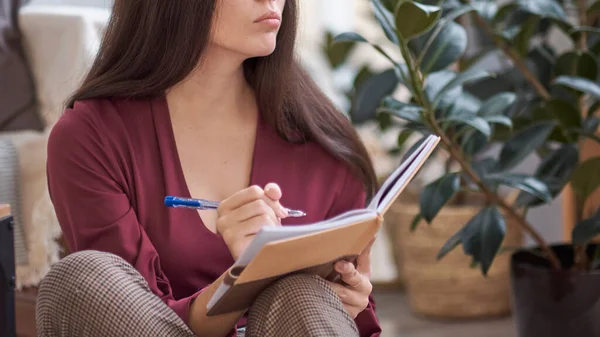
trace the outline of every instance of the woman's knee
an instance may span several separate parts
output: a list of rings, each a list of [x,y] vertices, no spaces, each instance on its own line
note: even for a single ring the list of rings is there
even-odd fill
[[[99,251],[81,251],[67,256],[52,266],[48,273],[42,280],[38,288],[37,314],[43,315],[45,309],[54,306],[71,305],[73,301],[88,301],[91,297],[96,296],[119,285],[126,278],[135,277],[135,273],[129,271],[134,268],[121,258],[113,254]],[[143,278],[138,274],[138,282],[143,282]]]
[[[286,277],[274,283],[261,293],[250,309],[248,320],[248,336],[275,336],[279,335],[300,336],[357,336],[357,330],[355,322],[345,310],[343,304],[331,286],[322,278],[314,275],[298,274]]]
[[[65,257],[51,267],[48,273],[43,279],[40,284],[39,291],[42,292],[49,288],[60,287],[62,288],[69,285],[85,286],[86,280],[90,280],[95,275],[109,273],[122,268],[125,261],[113,254],[104,252],[90,250],[73,253]]]
[[[283,278],[276,282],[269,288],[272,292],[277,293],[277,297],[283,297],[292,299],[304,296],[318,294],[320,298],[321,298],[333,301],[339,301],[339,300],[334,291],[324,279],[316,275],[304,274],[296,274]]]
[[[281,279],[271,285],[260,294],[253,306],[260,311],[270,311],[274,308],[287,307],[295,311],[300,310],[310,310],[315,307],[326,308],[337,310],[343,310],[343,304],[331,286],[322,278],[318,276],[305,274],[296,274]]]

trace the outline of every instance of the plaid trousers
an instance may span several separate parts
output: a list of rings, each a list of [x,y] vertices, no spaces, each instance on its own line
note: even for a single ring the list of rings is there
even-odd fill
[[[39,337],[44,337],[141,336],[190,337],[194,335],[187,325],[158,297],[152,293],[145,280],[133,266],[114,254],[95,251],[83,251],[69,255],[54,265],[40,284],[36,306],[36,324]],[[238,329],[238,337],[304,336],[309,337],[359,336],[355,321],[344,310],[342,303],[329,285],[319,277],[307,275],[293,275],[285,278],[275,283],[260,295],[248,312],[248,321],[245,331]]]

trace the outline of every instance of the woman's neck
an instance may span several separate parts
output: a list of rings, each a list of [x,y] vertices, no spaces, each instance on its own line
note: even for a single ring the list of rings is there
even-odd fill
[[[212,116],[221,119],[226,119],[244,117],[254,118],[249,116],[255,109],[256,104],[253,92],[244,76],[243,67],[243,58],[229,51],[216,47],[209,47],[205,53],[202,62],[190,76],[171,89],[168,94],[171,101],[178,106],[178,111],[183,113],[190,114],[189,118],[198,117],[205,119]]]

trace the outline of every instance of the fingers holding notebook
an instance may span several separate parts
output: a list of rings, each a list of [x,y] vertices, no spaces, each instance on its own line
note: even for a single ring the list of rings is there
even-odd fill
[[[332,282],[328,282],[336,293],[344,305],[347,312],[354,318],[368,306],[369,302],[369,296],[372,291],[372,284],[370,281],[371,266],[370,259],[370,252],[374,241],[373,239],[358,257],[356,261],[356,267],[354,263],[343,260],[339,261],[335,264],[335,270],[340,274],[343,284]]]
[[[329,282],[330,285],[336,293],[344,305],[347,312],[354,318],[368,306],[369,302],[369,296],[372,290],[372,285],[367,275],[362,275],[352,262],[340,261],[335,264],[336,271],[340,273],[343,284],[333,282]]]
[[[375,239],[373,239],[366,247],[361,254],[357,257],[357,262],[356,260],[357,265],[356,267],[359,272],[363,275],[367,276],[369,279],[371,276],[371,258],[370,260],[371,249],[375,241]]]

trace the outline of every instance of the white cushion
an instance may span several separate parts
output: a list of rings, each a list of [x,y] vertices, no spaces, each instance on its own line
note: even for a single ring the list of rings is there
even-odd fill
[[[20,12],[19,24],[24,38],[24,46],[32,68],[41,114],[45,121],[47,126],[52,126],[64,109],[64,103],[76,88],[89,68],[98,50],[102,35],[110,14],[108,9],[73,6],[53,5],[29,5],[22,8]]]

